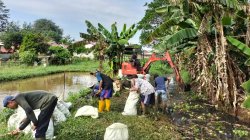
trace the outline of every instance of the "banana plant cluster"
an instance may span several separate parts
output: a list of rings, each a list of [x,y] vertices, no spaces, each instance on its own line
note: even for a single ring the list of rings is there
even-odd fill
[[[249,2],[245,0],[167,0],[163,2],[159,0],[154,0],[149,6],[147,17],[142,20],[140,25],[143,33],[141,37],[143,43],[157,42],[154,48],[163,51],[167,51],[174,52],[179,65],[179,69],[187,68],[192,75],[193,83],[197,88],[195,90],[201,94],[205,93],[210,98],[212,103],[217,104],[223,104],[222,108],[231,108],[235,111],[243,95],[237,92],[242,83],[237,81],[241,81],[243,82],[249,79],[250,75],[249,70],[249,43],[249,32],[250,34],[249,17],[250,14],[249,9]],[[150,26],[146,23],[155,23]],[[155,13],[153,14],[152,13],[152,6]],[[152,15],[158,18],[151,18]],[[148,22],[143,21],[148,18]]]
[[[110,71],[116,73],[121,66],[122,59],[123,57],[123,53],[125,49],[125,46],[129,44],[129,40],[136,34],[137,30],[135,24],[131,25],[128,29],[125,23],[123,26],[123,28],[121,32],[119,34],[116,23],[112,24],[111,27],[111,31],[105,28],[102,24],[98,23],[98,27],[94,27],[92,23],[88,21],[86,21],[87,29],[87,33],[80,33],[80,35],[83,39],[88,41],[91,42],[95,42],[95,46],[94,48],[95,52],[97,52],[99,57],[104,58],[105,55],[108,56],[109,60]],[[101,60],[100,65],[101,65],[100,69],[102,69],[102,63],[103,59],[102,59]]]

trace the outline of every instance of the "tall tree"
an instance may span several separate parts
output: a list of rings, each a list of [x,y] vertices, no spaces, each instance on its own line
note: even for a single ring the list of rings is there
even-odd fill
[[[34,31],[35,31],[41,34],[45,37],[50,40],[52,40],[58,43],[62,39],[63,31],[60,27],[55,24],[52,20],[44,19],[39,19],[34,22],[33,27]]]
[[[9,16],[8,18],[9,9],[6,9],[6,7],[2,1],[3,0],[0,0],[0,32],[4,31],[7,24],[8,22],[8,20]]]

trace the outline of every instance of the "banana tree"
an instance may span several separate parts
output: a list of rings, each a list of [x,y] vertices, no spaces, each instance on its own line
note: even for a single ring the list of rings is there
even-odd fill
[[[105,50],[107,47],[107,43],[105,42],[105,38],[101,32],[94,26],[93,25],[92,23],[86,20],[85,22],[87,26],[87,33],[80,33],[80,37],[83,38],[83,41],[92,42],[94,45],[95,43],[94,47],[94,51],[98,53],[98,59],[100,60],[99,63],[99,70],[102,71],[103,69],[104,54]]]
[[[197,1],[179,0],[172,4],[173,1],[169,1],[167,6],[159,8],[157,12],[163,12],[165,16],[171,14],[166,20],[153,31],[148,40],[159,40],[158,47],[173,50],[179,50],[179,54],[184,53],[185,48],[196,48],[193,54],[197,57],[193,60],[187,60],[192,63],[183,63],[190,68],[190,72],[194,75],[193,77],[199,84],[198,91],[201,93],[206,92],[212,100],[213,103],[217,104],[221,104],[224,109],[234,108],[234,112],[238,101],[237,97],[238,97],[237,89],[240,84],[235,81],[242,81],[242,78],[238,79],[238,77],[244,77],[240,69],[232,59],[231,52],[227,46],[228,45],[224,38],[229,34],[237,35],[237,32],[233,32],[227,29],[223,19],[232,13],[235,13],[240,10],[242,5],[241,1],[234,0],[204,1]],[[175,10],[171,11],[171,6],[174,6]],[[234,27],[233,25],[229,25],[229,29]],[[185,60],[177,58],[177,60],[185,61]]]
[[[121,67],[121,66],[123,55],[125,49],[125,45],[127,45],[129,40],[130,39],[134,36],[137,31],[135,24],[134,24],[130,27],[127,30],[126,25],[125,23],[123,26],[123,28],[121,32],[119,34],[117,28],[116,23],[115,23],[111,25],[111,31],[107,30],[105,27],[100,24],[98,24],[98,29],[100,33],[104,36],[105,41],[108,45],[108,46],[105,52],[108,55],[109,59],[109,65],[112,66],[113,72],[116,74]]]

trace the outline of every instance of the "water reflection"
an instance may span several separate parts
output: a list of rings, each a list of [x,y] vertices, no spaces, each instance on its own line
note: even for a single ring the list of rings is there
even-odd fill
[[[20,92],[35,90],[45,90],[53,93],[62,99],[62,98],[66,98],[68,93],[71,92],[76,92],[85,87],[87,87],[97,82],[95,77],[85,73],[67,72],[68,73],[53,74],[53,75],[38,77],[26,79],[7,82],[0,83],[0,100],[2,101],[3,97],[7,95],[14,95]]]

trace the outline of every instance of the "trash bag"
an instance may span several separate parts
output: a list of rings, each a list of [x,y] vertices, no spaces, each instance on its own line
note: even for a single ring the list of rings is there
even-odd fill
[[[115,123],[106,128],[105,134],[104,136],[104,140],[128,140],[129,138],[128,130],[127,125],[120,123]]]
[[[93,118],[98,118],[98,112],[97,108],[94,108],[96,107],[85,105],[87,106],[84,106],[78,109],[75,115],[75,117],[84,116],[91,116]]]
[[[129,94],[128,99],[127,97],[126,103],[124,108],[124,112],[123,110],[122,115],[137,115],[137,108],[136,106],[139,99],[139,94],[135,91],[131,91]]]

